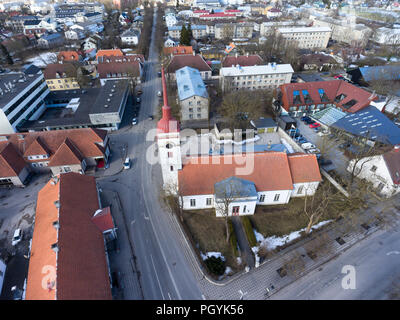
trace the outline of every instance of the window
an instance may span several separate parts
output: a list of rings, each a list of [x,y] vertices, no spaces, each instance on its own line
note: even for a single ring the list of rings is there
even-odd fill
[[[212,205],[212,198],[207,198],[206,201],[206,205],[208,206]]]
[[[168,158],[172,158],[173,157],[173,153],[172,152],[168,152]]]
[[[280,194],[276,194],[274,198],[274,201],[279,201]]]
[[[337,96],[337,97],[333,100],[337,103],[341,101],[345,98],[346,98],[346,95],[345,94],[341,94]]]
[[[243,209],[243,213],[246,213],[246,205],[244,205]]]
[[[370,170],[372,172],[376,172],[377,168],[375,165],[373,165]]]
[[[342,105],[343,107],[347,109],[352,107],[353,106],[357,103],[357,100],[353,99],[349,101]]]
[[[302,194],[303,192],[304,186],[300,186],[298,189],[297,194]]]
[[[191,207],[195,207],[196,205],[196,200],[194,199],[190,199],[190,205]]]
[[[71,168],[69,167],[64,167],[63,170],[64,168],[64,172],[71,172]]]
[[[172,166],[170,166],[170,171],[173,171],[174,169],[174,167]]]
[[[259,202],[264,202],[265,198],[265,196],[263,193],[261,196],[260,194]]]

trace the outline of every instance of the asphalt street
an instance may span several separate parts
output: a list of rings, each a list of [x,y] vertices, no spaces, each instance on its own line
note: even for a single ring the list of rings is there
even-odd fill
[[[390,298],[390,294],[397,294],[397,300],[400,296],[400,230],[392,232],[378,231],[366,239],[355,245],[335,259],[326,264],[321,268],[310,273],[273,295],[271,299],[287,300],[288,299],[298,299],[305,300],[312,299],[323,300],[327,299],[332,300],[378,300]],[[347,276],[347,272],[342,274],[342,269],[346,266],[353,266],[355,273],[355,287],[346,289],[342,287],[342,281]]]
[[[137,263],[144,299],[202,299],[201,293],[192,270],[185,257],[180,237],[168,211],[160,207],[160,202],[158,198],[158,188],[162,185],[160,166],[156,165],[151,165],[147,162],[146,155],[149,148],[156,141],[146,141],[147,134],[151,129],[155,129],[156,121],[149,120],[148,116],[156,113],[159,102],[156,92],[161,90],[161,82],[157,75],[158,57],[154,44],[154,37],[153,35],[148,59],[145,66],[146,70],[145,81],[143,85],[142,103],[137,125],[111,135],[111,140],[118,146],[128,146],[126,150],[120,149],[132,159],[132,167],[114,176],[100,179],[99,183],[103,188],[115,190],[119,193],[132,241]],[[156,15],[154,15],[153,34],[155,33]],[[121,168],[123,158],[121,155]]]

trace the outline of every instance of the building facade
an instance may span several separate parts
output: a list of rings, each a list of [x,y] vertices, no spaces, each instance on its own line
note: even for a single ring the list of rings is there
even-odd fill
[[[318,49],[326,48],[332,31],[329,27],[303,27],[301,28],[279,28],[278,30],[279,34],[289,43],[295,43],[299,49],[307,49],[320,48]]]

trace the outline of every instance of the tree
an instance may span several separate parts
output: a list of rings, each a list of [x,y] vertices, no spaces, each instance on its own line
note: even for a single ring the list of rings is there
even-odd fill
[[[266,103],[270,94],[268,91],[236,91],[225,95],[220,109],[221,115],[223,115],[229,128],[232,132],[236,129],[246,129],[250,119],[257,119],[266,114],[267,107]]]
[[[190,44],[191,39],[190,38],[190,34],[188,30],[185,25],[182,25],[182,27],[180,35],[180,45],[187,46],[191,45]]]
[[[226,241],[228,244],[230,237],[229,223],[230,215],[230,205],[239,198],[241,194],[240,189],[240,183],[234,178],[230,179],[226,179],[214,185],[215,193],[215,206],[216,212],[223,216],[225,220],[226,236]]]

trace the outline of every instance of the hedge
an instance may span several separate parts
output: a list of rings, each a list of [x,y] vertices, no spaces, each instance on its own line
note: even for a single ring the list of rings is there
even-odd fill
[[[238,257],[239,255],[238,249],[237,246],[237,239],[236,234],[233,227],[232,221],[229,218],[228,223],[230,238],[229,240],[235,257]]]
[[[244,217],[241,217],[242,224],[244,228],[246,234],[250,247],[252,247],[257,246],[257,242],[253,229],[250,219],[246,216],[242,216]]]

